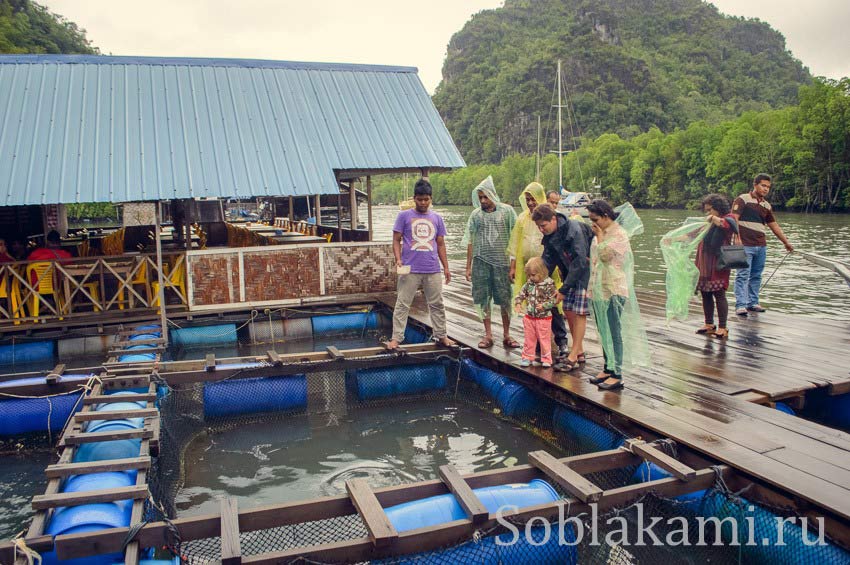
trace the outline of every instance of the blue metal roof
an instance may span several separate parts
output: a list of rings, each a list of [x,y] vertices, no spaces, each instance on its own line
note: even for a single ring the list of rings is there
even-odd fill
[[[338,193],[334,170],[370,170],[416,168],[446,169],[466,166],[413,67],[249,60],[41,55],[0,56],[0,183],[8,192],[0,205],[149,200],[201,197],[291,196]]]

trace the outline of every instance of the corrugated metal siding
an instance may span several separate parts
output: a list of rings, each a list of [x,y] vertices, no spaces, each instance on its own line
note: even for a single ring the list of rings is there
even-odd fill
[[[8,190],[2,205],[147,200],[209,196],[249,196],[326,194],[338,192],[332,169],[455,168],[465,164],[413,68],[255,61],[59,56],[0,56],[0,185]]]

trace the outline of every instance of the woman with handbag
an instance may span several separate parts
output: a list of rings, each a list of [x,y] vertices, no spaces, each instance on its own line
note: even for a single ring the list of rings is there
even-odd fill
[[[705,322],[695,333],[712,335],[719,338],[728,338],[727,320],[728,316],[728,304],[726,293],[729,285],[730,269],[723,264],[726,257],[721,258],[722,253],[730,251],[722,248],[730,245],[737,230],[737,223],[730,213],[731,209],[728,199],[720,194],[710,194],[702,200],[702,209],[707,215],[706,220],[711,226],[697,249],[695,262],[700,274],[696,289],[701,293]],[[718,326],[714,325],[715,304],[718,315]]]

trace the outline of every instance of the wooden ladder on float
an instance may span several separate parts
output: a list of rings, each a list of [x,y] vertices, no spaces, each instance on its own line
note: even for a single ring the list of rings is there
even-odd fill
[[[151,465],[151,456],[157,456],[159,451],[160,415],[154,404],[157,398],[156,385],[149,375],[129,375],[110,377],[104,373],[92,388],[91,393],[83,398],[83,408],[71,417],[57,444],[62,451],[56,464],[49,465],[45,470],[48,481],[44,494],[33,496],[32,506],[35,513],[24,540],[29,548],[44,552],[53,549],[53,538],[44,531],[54,508],[133,499],[130,527],[142,522],[145,502],[148,498],[147,473]],[[70,493],[59,493],[62,482],[69,476],[103,472],[137,470],[136,482],[132,486]],[[72,462],[75,451],[81,445],[94,442],[141,438],[139,457],[76,463]],[[99,420],[114,420],[144,417],[144,426],[138,429],[85,433],[82,428],[87,422]],[[92,409],[98,403],[145,401],[145,407],[134,410],[97,412]],[[124,561],[125,565],[138,565],[140,548],[138,542],[134,541],[126,545]],[[104,393],[111,391],[145,388],[146,392],[115,396]],[[18,557],[14,565],[27,565],[26,557]],[[58,367],[46,377],[50,377],[65,367]]]

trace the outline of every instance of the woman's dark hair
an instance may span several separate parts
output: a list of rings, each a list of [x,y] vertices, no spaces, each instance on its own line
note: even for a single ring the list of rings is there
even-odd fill
[[[702,201],[701,205],[703,209],[707,205],[711,206],[720,216],[728,215],[731,209],[729,201],[723,194],[714,193],[706,196]]]
[[[415,183],[414,190],[414,196],[418,196],[423,195],[432,196],[432,187],[428,181],[424,179],[420,179]]]
[[[611,206],[607,201],[600,199],[595,199],[587,207],[587,211],[601,217],[607,217],[614,220],[619,216],[619,213],[615,212]]]

